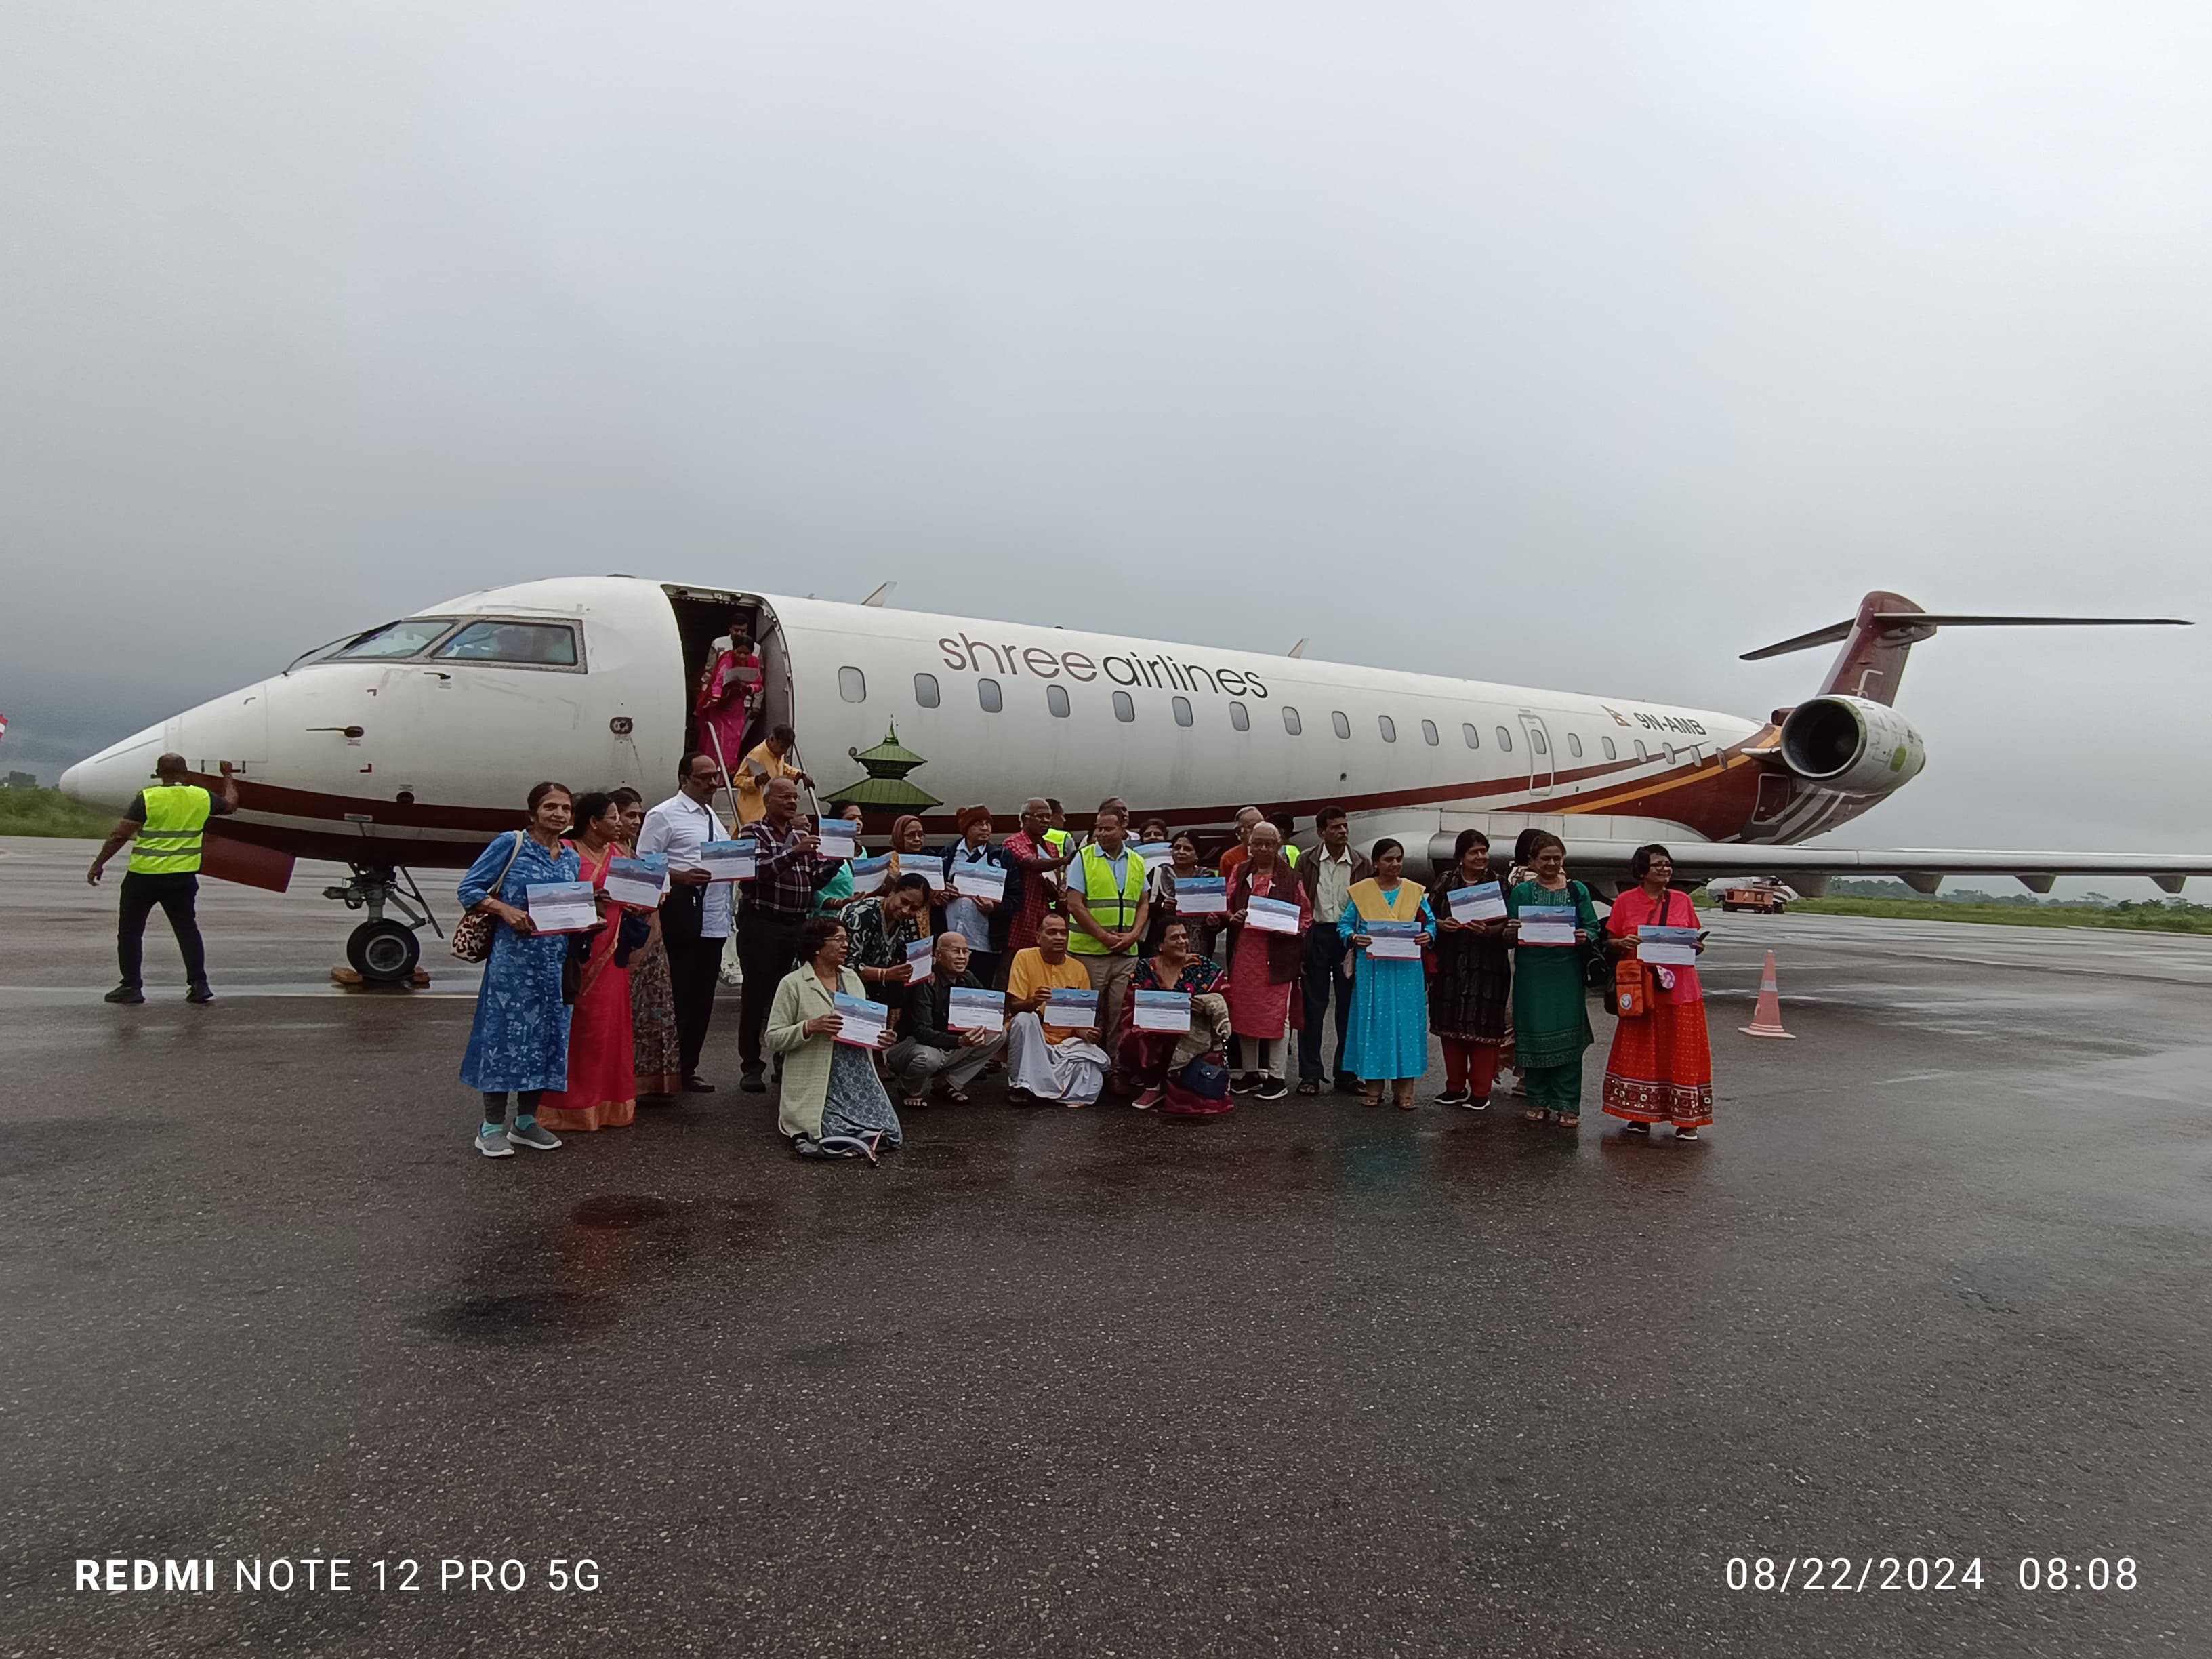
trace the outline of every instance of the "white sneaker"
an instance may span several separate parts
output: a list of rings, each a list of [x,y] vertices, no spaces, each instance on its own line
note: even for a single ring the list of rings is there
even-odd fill
[[[505,1128],[480,1131],[475,1140],[476,1150],[487,1158],[505,1158],[514,1156],[514,1150]]]

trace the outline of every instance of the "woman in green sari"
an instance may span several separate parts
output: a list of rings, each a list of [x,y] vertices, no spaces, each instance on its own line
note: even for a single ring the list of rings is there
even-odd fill
[[[1513,990],[1514,1035],[1529,1103],[1523,1117],[1529,1121],[1555,1121],[1563,1127],[1578,1127],[1583,1051],[1594,1042],[1582,969],[1582,945],[1595,935],[1599,926],[1587,888],[1565,876],[1565,843],[1547,832],[1537,831],[1528,838],[1534,877],[1513,887],[1506,896],[1510,932],[1516,951]],[[1574,945],[1522,944],[1519,919],[1523,911],[1545,907],[1574,909]]]

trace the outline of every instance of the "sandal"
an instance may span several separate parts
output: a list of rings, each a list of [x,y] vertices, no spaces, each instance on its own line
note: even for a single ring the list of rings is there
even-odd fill
[[[943,1091],[942,1098],[948,1103],[957,1105],[965,1105],[971,1103],[971,1097],[966,1091],[954,1089]]]
[[[1311,1097],[1317,1096],[1320,1086],[1316,1079],[1303,1079],[1298,1085],[1296,1092],[1301,1097]]]
[[[1578,1127],[1580,1118],[1578,1114],[1562,1114],[1558,1120],[1558,1126],[1563,1128],[1571,1129]]]
[[[922,1095],[910,1095],[902,1098],[900,1104],[902,1110],[914,1111],[925,1109],[928,1103],[927,1097]]]
[[[1362,1105],[1370,1108],[1379,1108],[1382,1103],[1382,1097],[1379,1092],[1373,1095],[1362,1094]]]
[[[1522,1113],[1523,1121],[1534,1123],[1544,1121],[1549,1115],[1540,1108],[1531,1107]]]

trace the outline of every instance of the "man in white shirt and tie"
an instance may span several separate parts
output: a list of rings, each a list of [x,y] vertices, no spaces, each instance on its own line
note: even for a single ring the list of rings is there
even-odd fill
[[[713,1092],[714,1087],[698,1072],[713,1015],[719,967],[732,927],[734,891],[731,884],[711,882],[697,854],[703,842],[728,839],[728,831],[708,804],[725,784],[721,769],[712,755],[696,750],[686,753],[678,765],[679,793],[650,809],[641,829],[635,850],[641,854],[659,853],[668,855],[671,888],[661,906],[664,939],[668,956],[685,1092]]]

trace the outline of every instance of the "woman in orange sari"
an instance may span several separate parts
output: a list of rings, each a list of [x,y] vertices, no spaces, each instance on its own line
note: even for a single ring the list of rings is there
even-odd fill
[[[1619,1019],[1607,1063],[1602,1095],[1602,1111],[1626,1121],[1629,1133],[1648,1134],[1651,1125],[1672,1123],[1678,1140],[1697,1140],[1700,1128],[1712,1122],[1711,1064],[1701,984],[1695,966],[1647,965],[1647,1012]],[[1697,928],[1697,912],[1687,894],[1671,890],[1672,858],[1663,846],[1640,847],[1632,856],[1632,869],[1641,884],[1617,897],[1605,927],[1608,947],[1615,957],[1633,957],[1638,954],[1637,930],[1644,926]]]
[[[538,1121],[556,1133],[588,1132],[633,1122],[637,1090],[632,1005],[628,966],[617,964],[623,912],[610,909],[606,926],[592,937],[590,954],[585,962],[570,1022],[566,1090],[544,1092],[538,1109]],[[583,834],[571,842],[580,858],[580,878],[603,889],[612,857],[629,855],[621,840],[621,807],[608,793],[588,793],[576,801],[576,817]]]

